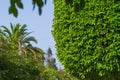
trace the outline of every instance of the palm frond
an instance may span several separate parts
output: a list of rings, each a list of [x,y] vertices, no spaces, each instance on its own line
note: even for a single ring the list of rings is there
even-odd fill
[[[6,32],[10,37],[12,35],[9,29],[5,26],[0,26],[2,27],[4,32]]]
[[[22,26],[21,26],[20,30],[24,32],[24,31],[28,30],[26,29],[27,25],[25,24]]]
[[[20,29],[20,24],[15,24],[17,25],[13,26],[13,32],[11,33],[14,33]]]
[[[21,36],[21,40],[22,38],[24,40],[28,35],[32,33],[33,32],[25,32],[27,33],[23,33],[25,34]]]
[[[28,36],[30,37],[23,38],[25,39],[21,42],[25,43],[32,42],[30,41],[37,43],[37,40],[32,36]]]
[[[20,31],[21,35],[22,35],[26,34],[27,30],[26,27],[27,27],[25,23],[24,25],[20,27]]]
[[[41,48],[35,47],[33,48],[35,52],[41,54],[45,54],[45,53]]]
[[[13,32],[13,27],[12,22],[11,24],[10,22],[11,32]]]

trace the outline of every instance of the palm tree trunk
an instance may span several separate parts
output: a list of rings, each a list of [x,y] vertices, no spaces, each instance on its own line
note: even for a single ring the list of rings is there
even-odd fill
[[[19,45],[19,54],[22,55],[22,43],[20,39],[18,43]]]

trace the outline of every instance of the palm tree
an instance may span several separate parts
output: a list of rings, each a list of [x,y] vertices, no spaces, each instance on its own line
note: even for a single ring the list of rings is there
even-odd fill
[[[4,36],[7,40],[7,41],[11,46],[13,49],[17,49],[19,52],[19,54],[26,54],[26,53],[29,47],[29,50],[32,50],[30,52],[34,54],[35,56],[35,53],[33,49],[32,48],[34,47],[30,47],[28,46],[33,44],[30,43],[33,42],[37,43],[37,41],[33,36],[29,36],[29,34],[32,32],[27,32],[26,26],[27,27],[26,25],[22,25],[22,27],[20,24],[12,25],[11,23],[11,29],[9,29],[5,26],[1,26],[3,30],[4,34]]]
[[[3,49],[2,45],[3,46],[4,39],[1,28],[0,31],[0,51],[1,53]]]
[[[0,30],[0,51],[2,54],[4,50],[5,52],[8,48],[7,42],[5,38],[4,39],[4,35],[5,35],[1,29]]]

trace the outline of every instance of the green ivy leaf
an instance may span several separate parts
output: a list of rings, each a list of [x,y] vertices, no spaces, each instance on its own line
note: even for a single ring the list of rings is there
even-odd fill
[[[17,6],[22,9],[23,9],[23,5],[21,1],[17,1]]]
[[[15,7],[13,10],[13,14],[16,18],[18,15],[18,11]]]

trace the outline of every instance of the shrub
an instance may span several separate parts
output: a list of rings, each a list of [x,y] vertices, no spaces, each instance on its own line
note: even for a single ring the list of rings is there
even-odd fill
[[[53,33],[54,38],[56,42],[57,54],[58,57],[64,66],[67,73],[71,75],[73,75],[79,78],[80,79],[95,80],[100,79],[104,80],[115,79],[120,79],[118,75],[120,74],[120,1],[116,0],[71,0],[70,2],[66,3],[65,4],[65,0],[54,0],[54,7],[55,5],[54,12],[54,16]]]

